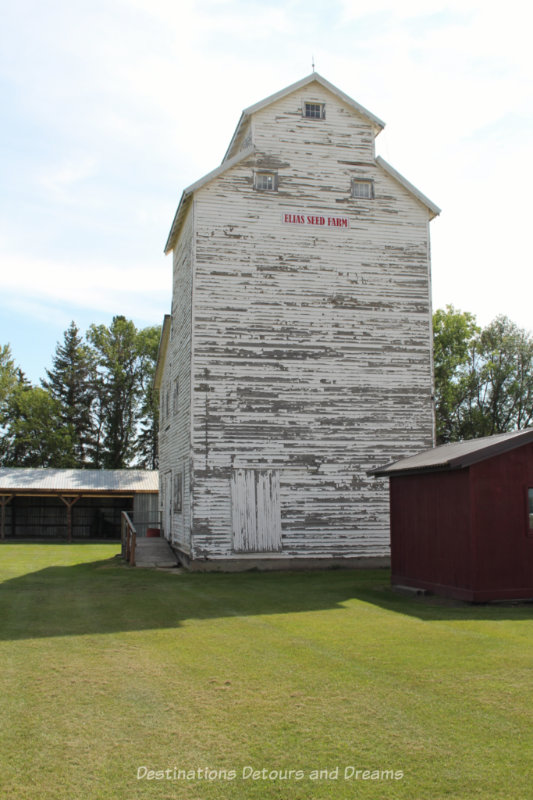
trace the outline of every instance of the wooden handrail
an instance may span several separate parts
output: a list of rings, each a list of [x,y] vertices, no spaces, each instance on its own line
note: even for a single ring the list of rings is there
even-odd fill
[[[135,566],[135,560],[136,542],[137,534],[136,529],[126,511],[121,511],[121,532],[122,556],[131,566]]]

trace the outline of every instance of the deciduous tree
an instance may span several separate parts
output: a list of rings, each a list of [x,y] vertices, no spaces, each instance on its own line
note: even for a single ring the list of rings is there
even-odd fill
[[[21,373],[18,382],[8,401],[5,430],[1,445],[2,461],[3,466],[42,467],[74,467],[72,448],[73,430],[63,422],[60,403],[44,388],[30,386]]]
[[[442,443],[462,438],[462,415],[464,411],[464,405],[470,393],[472,353],[480,330],[472,314],[456,310],[451,304],[444,309],[440,309],[435,312],[433,319],[434,349],[435,400],[437,432],[437,442]]]
[[[445,310],[438,310],[434,316],[434,351],[437,442],[441,443],[490,435],[526,427],[533,419],[533,336],[502,315],[483,329],[478,328],[474,315],[447,306]]]

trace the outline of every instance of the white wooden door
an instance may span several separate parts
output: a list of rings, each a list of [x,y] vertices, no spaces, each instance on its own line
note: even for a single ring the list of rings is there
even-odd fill
[[[273,552],[281,550],[281,520],[279,478],[279,471],[273,470],[235,469],[233,474],[231,485],[233,529],[233,549],[237,552]]]

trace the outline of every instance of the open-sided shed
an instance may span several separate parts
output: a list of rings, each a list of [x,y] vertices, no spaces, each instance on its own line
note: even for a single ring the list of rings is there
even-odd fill
[[[119,539],[121,511],[125,510],[131,515],[140,535],[149,526],[158,526],[158,472],[143,470],[110,470],[30,468],[0,468],[0,535],[1,539],[12,538]]]
[[[371,475],[390,477],[391,563],[393,584],[430,590],[436,593],[474,602],[498,600],[533,598],[533,427],[525,430],[444,445],[372,470]]]

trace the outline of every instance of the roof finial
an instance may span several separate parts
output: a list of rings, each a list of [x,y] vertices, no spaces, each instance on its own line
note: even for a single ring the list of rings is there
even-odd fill
[[[312,71],[314,74],[315,70],[315,66],[314,55],[312,55]]]

